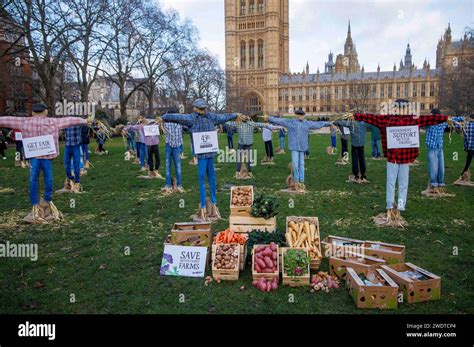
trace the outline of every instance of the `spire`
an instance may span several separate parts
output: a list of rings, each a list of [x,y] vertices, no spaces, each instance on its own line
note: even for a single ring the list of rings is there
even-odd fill
[[[378,61],[377,71],[379,74],[380,70],[380,64]]]
[[[347,37],[350,38],[351,36],[351,32],[350,19],[348,22],[348,26]]]
[[[306,74],[309,74],[309,63],[307,60],[306,69]]]
[[[351,54],[355,52],[355,49],[351,35],[351,31],[350,22],[349,20],[347,35],[346,40],[344,46],[344,55],[347,55]]]

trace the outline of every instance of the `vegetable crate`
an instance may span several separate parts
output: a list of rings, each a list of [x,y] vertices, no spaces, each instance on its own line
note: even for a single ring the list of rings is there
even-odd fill
[[[230,229],[234,232],[243,233],[248,233],[253,230],[257,230],[269,232],[274,232],[276,228],[276,217],[273,217],[267,220],[263,218],[257,218],[249,216],[238,216],[230,215],[229,218]]]
[[[375,269],[379,277],[383,279],[384,281],[382,286],[370,286],[365,284],[361,279],[356,271],[353,268],[347,267],[346,288],[353,299],[358,308],[397,309],[397,304],[398,286],[382,269]],[[361,274],[367,276],[369,269],[363,269]]]
[[[254,245],[251,253],[252,261],[252,274],[253,280],[257,280],[262,277],[266,279],[273,279],[274,277],[278,277],[279,279],[280,267],[280,262],[278,261],[278,257],[280,253],[278,245],[276,245],[277,258],[276,267],[276,271],[272,273],[262,273],[256,272],[255,267],[255,257],[256,249],[260,247],[266,247],[270,245]]]
[[[188,222],[186,223],[174,223],[171,233],[172,240],[172,244],[177,245],[189,246],[193,246],[210,247],[212,243],[211,223],[198,223]]]
[[[230,215],[237,216],[250,216],[252,204],[253,204],[254,196],[254,191],[253,186],[235,186],[230,188]],[[235,191],[235,190],[239,188],[249,188],[251,193],[251,201],[250,205],[244,206],[237,206],[232,204]]]
[[[321,241],[322,251],[323,256],[327,257],[336,256],[343,256],[347,250],[354,253],[363,253],[364,241],[350,238],[329,235]]]
[[[302,247],[308,250],[311,258],[310,269],[313,270],[318,270],[320,266],[322,258],[320,238],[319,223],[318,217],[311,217],[291,216],[286,217],[286,230],[285,235],[289,233],[290,227],[289,223],[293,222],[302,227],[301,228],[300,231],[294,231],[297,238],[296,241],[297,243],[300,237],[307,238],[302,243],[302,245],[290,243],[287,237],[287,243],[291,246]],[[308,236],[308,232],[304,232],[304,222],[308,222],[312,230],[312,224],[314,227],[314,236],[313,232],[309,232],[310,235]],[[316,254],[316,256],[312,256],[312,254]],[[291,231],[290,234],[294,234]]]
[[[247,243],[243,244],[245,245],[240,245],[240,251],[239,264],[239,268],[241,271],[244,270],[245,266],[245,262],[247,257]],[[213,243],[212,246],[212,259],[214,259],[216,248],[216,243]]]
[[[306,274],[299,276],[290,276],[285,273],[285,253],[291,249],[304,251],[307,257],[308,255],[308,250],[301,247],[297,248],[282,247],[280,250],[281,260],[282,264],[280,265],[280,269],[282,273],[282,281],[283,285],[287,285],[292,287],[303,286],[310,286],[310,269],[309,264],[306,270]]]
[[[219,269],[215,267],[215,258],[216,254],[213,250],[212,259],[212,275],[214,279],[218,279],[232,281],[238,280],[239,276],[239,267],[241,266],[237,266],[233,269]],[[240,247],[236,247],[237,251],[236,253],[238,258],[237,260],[237,264],[240,264]],[[217,250],[217,245],[215,248],[216,252]],[[218,244],[220,246],[225,244]]]
[[[397,264],[393,264],[380,267],[399,285],[399,286],[403,294],[404,301],[409,303],[424,302],[424,301],[439,300],[441,296],[441,278],[411,263],[401,263]],[[416,279],[410,278],[402,273],[407,271],[416,272],[426,277],[427,278],[418,280]]]
[[[405,245],[400,245],[380,242],[370,241],[364,241],[365,254],[374,257],[381,258],[387,261],[388,264],[405,263]]]
[[[356,273],[363,273],[364,270],[370,269],[374,269],[386,264],[385,260],[364,255],[360,254],[348,254],[343,257],[329,257],[329,266],[330,274],[336,276],[341,279],[345,280],[346,276],[346,271],[347,267],[353,268]]]

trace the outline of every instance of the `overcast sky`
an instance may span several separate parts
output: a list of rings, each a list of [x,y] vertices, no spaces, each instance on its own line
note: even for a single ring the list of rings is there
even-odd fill
[[[453,39],[459,40],[466,26],[474,27],[474,0],[406,0],[402,1],[384,0],[289,0],[290,12],[290,68],[292,72],[302,71],[308,60],[310,65],[310,72],[315,73],[318,66],[322,71],[330,49],[335,54],[343,53],[343,47],[346,36],[348,19],[351,19],[352,36],[357,48],[360,64],[365,66],[365,71],[375,71],[379,61],[382,70],[391,70],[395,61],[398,67],[400,59],[404,56],[407,43],[411,45],[414,64],[421,67],[426,56],[434,68],[437,42],[450,21]],[[217,55],[223,68],[225,56],[224,9],[224,0],[158,0],[167,8],[173,7],[183,16],[191,19],[200,32],[201,45]]]

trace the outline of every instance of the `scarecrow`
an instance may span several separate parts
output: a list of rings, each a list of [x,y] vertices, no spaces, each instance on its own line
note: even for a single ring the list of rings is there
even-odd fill
[[[165,186],[161,189],[165,194],[169,194],[175,192],[183,193],[184,191],[182,184],[181,152],[183,144],[183,127],[181,124],[168,122],[164,124],[163,128],[165,135],[165,139],[166,143],[165,147],[166,167],[166,179]],[[174,165],[176,180],[172,180],[172,169],[174,163]],[[169,114],[175,114],[179,112],[175,109],[172,109],[167,112]],[[172,183],[176,182],[176,186]]]
[[[193,113],[189,114],[165,114],[161,119],[162,121],[178,123],[188,127],[193,139],[194,154],[197,155],[198,165],[198,175],[200,198],[200,204],[197,214],[192,218],[199,221],[217,220],[221,218],[217,205],[216,190],[216,181],[214,165],[214,157],[216,153],[211,139],[216,136],[216,125],[222,124],[237,118],[238,114],[218,114],[207,112],[208,105],[206,101],[202,99],[198,99],[193,102]],[[207,204],[205,181],[206,175],[208,179],[210,194],[210,205]],[[202,142],[197,143],[198,140]]]
[[[233,128],[237,131],[238,135],[238,144],[236,172],[235,178],[240,179],[247,179],[253,177],[251,168],[252,164],[250,160],[250,155],[251,147],[253,144],[253,137],[255,128],[268,128],[271,132],[272,127],[268,124],[257,122],[252,121],[250,117],[246,116],[241,116],[237,122],[227,122],[226,125]]]
[[[286,132],[284,128],[280,128],[279,133],[279,148],[278,146],[275,152],[277,153],[275,154],[285,154],[285,142]]]
[[[363,121],[379,128],[381,134],[383,151],[387,161],[386,203],[386,214],[381,214],[373,218],[375,222],[378,226],[401,227],[406,226],[406,222],[399,213],[405,211],[407,202],[407,197],[409,177],[409,164],[413,162],[419,155],[419,147],[398,147],[391,145],[392,148],[388,148],[387,139],[387,131],[394,127],[425,126],[430,126],[445,122],[448,117],[444,115],[423,115],[419,116],[411,115],[392,115],[370,114],[363,114],[355,113],[354,120]],[[403,109],[402,105],[409,102],[401,98],[394,101],[400,105],[399,109]],[[395,200],[395,185],[398,179],[398,204]]]
[[[80,164],[81,156],[82,132],[82,125],[74,125],[76,126],[69,127],[64,130],[65,141],[64,154],[64,164],[66,175],[64,186],[63,189],[56,192],[61,192],[80,193],[81,191],[80,179],[81,173],[81,162]]]
[[[42,104],[34,104],[32,108],[32,117],[0,117],[0,126],[9,127],[21,131],[23,140],[29,139],[29,141],[36,140],[40,143],[47,144],[49,139],[53,139],[52,143],[49,143],[48,154],[42,155],[29,151],[27,156],[31,155],[30,166],[30,200],[32,207],[32,211],[24,220],[30,223],[46,223],[52,220],[60,220],[63,218],[62,214],[56,207],[52,201],[53,183],[52,160],[59,155],[59,149],[58,136],[59,130],[76,125],[89,123],[84,119],[76,117],[53,118],[47,117],[48,113],[46,105]],[[39,197],[39,177],[40,171],[43,171],[43,175],[45,187],[44,197],[40,202]]]
[[[81,129],[81,143],[82,157],[84,164],[84,169],[86,170],[91,169],[92,165],[89,159],[90,159],[89,153],[90,135],[90,128],[87,126],[82,126]]]
[[[336,125],[340,132],[341,152],[341,157],[336,161],[336,165],[345,165],[349,164],[348,149],[348,142],[350,133],[350,129],[341,125]]]
[[[474,114],[470,114],[470,117],[454,117],[453,120],[456,127],[462,129],[464,137],[464,149],[467,153],[465,165],[460,178],[454,182],[455,185],[474,186],[474,182],[471,181],[470,167],[474,153]]]
[[[305,154],[309,148],[308,141],[309,131],[312,129],[318,129],[329,126],[332,124],[326,121],[309,121],[305,119],[305,112],[301,110],[295,111],[296,119],[287,119],[275,117],[269,117],[269,122],[286,128],[288,133],[289,149],[291,151],[292,169],[292,179],[294,183],[294,190],[299,193],[306,193],[306,188],[304,182],[304,166]]]
[[[352,175],[350,175],[348,181],[359,184],[368,183],[366,176],[365,146],[366,140],[366,130],[368,125],[366,123],[362,122],[346,120],[338,120],[334,122],[335,125],[340,127],[349,129],[351,137],[351,149],[352,171]]]
[[[331,141],[331,145],[326,148],[326,150],[327,154],[332,155],[336,155],[337,153],[337,128],[335,125],[331,125],[330,127]]]
[[[421,193],[423,195],[433,197],[442,197],[453,196],[452,194],[448,194],[446,190],[445,177],[444,154],[443,149],[444,135],[445,129],[449,126],[448,122],[445,122],[427,127],[426,132],[426,138],[425,142],[428,150],[427,156],[428,160],[428,168],[429,180],[427,189]],[[432,109],[431,114],[437,115],[441,114],[440,109]],[[450,120],[454,121],[458,121],[463,119],[455,117]]]

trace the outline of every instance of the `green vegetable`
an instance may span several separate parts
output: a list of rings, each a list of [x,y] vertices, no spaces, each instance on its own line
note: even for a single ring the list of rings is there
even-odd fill
[[[248,235],[248,239],[247,244],[248,249],[252,249],[254,245],[267,245],[273,242],[278,245],[281,246],[285,245],[285,237],[283,232],[277,229],[273,232],[268,232],[256,230],[252,230]]]
[[[277,215],[278,211],[279,204],[276,200],[276,198],[272,196],[257,195],[254,200],[251,211],[253,217],[269,219]]]
[[[310,258],[304,250],[296,249],[287,249],[284,255],[284,267],[285,273],[291,276],[302,276],[308,273],[308,267],[310,263]]]

